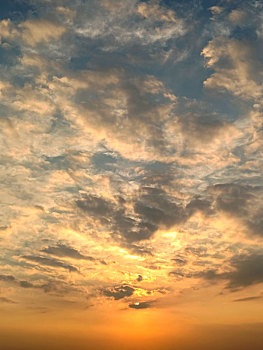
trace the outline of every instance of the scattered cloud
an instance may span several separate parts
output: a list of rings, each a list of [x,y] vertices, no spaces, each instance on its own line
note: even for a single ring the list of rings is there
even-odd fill
[[[146,309],[151,308],[154,302],[152,301],[148,301],[144,302],[138,302],[131,304],[129,304],[129,308],[136,309]]]
[[[60,267],[65,269],[71,272],[78,272],[78,269],[75,267],[62,261],[57,259],[44,257],[38,256],[34,256],[28,255],[30,256],[21,256],[26,260],[38,263],[41,265],[53,267]]]
[[[125,285],[121,286],[118,286],[112,287],[102,290],[102,293],[107,297],[111,297],[115,299],[113,300],[118,300],[123,299],[123,298],[132,296],[135,290],[135,289],[129,286]]]
[[[51,246],[48,247],[43,249],[40,251],[49,254],[54,255],[58,257],[67,257],[75,259],[80,259],[92,261],[95,261],[95,258],[88,256],[86,256],[82,254],[77,250],[71,247],[69,247],[63,244],[58,244],[58,245],[53,247]]]
[[[263,281],[261,244],[263,235],[262,164],[262,28],[263,7],[257,2],[229,1],[211,4],[197,2],[120,0],[46,1],[32,0],[29,5],[19,0],[15,12],[5,5],[0,22],[0,168],[1,184],[0,189],[1,301],[7,306],[14,300],[27,306],[30,298],[36,309],[43,302],[57,305],[64,302],[84,307],[87,297],[94,300],[94,308],[100,308],[100,303],[117,305],[124,302],[132,309],[151,309],[154,305],[155,293],[171,307],[177,298],[185,302],[190,292],[208,295],[206,288],[220,291],[222,282],[228,291],[240,290],[236,302],[259,301],[260,295],[256,290]]]

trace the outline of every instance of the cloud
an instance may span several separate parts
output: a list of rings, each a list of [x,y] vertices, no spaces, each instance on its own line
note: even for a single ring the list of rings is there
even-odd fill
[[[22,38],[28,45],[35,46],[40,43],[47,42],[51,40],[55,40],[59,39],[64,32],[65,32],[66,28],[60,25],[49,20],[40,19],[36,20],[31,19],[33,20],[28,20],[24,22],[20,23],[19,28],[23,29],[22,30]]]
[[[176,204],[163,190],[156,188],[148,187],[144,187],[138,200],[134,206],[134,211],[142,217],[145,222],[149,222],[153,225],[159,225],[155,228],[160,227],[169,228],[176,224],[181,223],[187,220],[187,215],[182,206]]]
[[[2,281],[11,282],[15,281],[15,277],[11,275],[0,275],[0,280]]]
[[[149,301],[145,302],[139,302],[131,304],[129,304],[129,308],[136,309],[144,309],[151,308],[154,302],[152,301]]]
[[[145,2],[139,3],[137,8],[140,15],[146,18],[150,18],[163,21],[170,22],[176,22],[175,14],[174,11],[167,9],[154,1],[148,1],[150,2]]]
[[[143,279],[142,275],[138,275],[137,279],[136,280],[137,282],[141,282]]]
[[[54,267],[60,267],[68,270],[71,272],[78,272],[78,269],[75,267],[62,261],[52,258],[43,257],[39,256],[34,256],[28,255],[30,256],[21,256],[25,259],[34,262],[38,263],[41,265],[49,266]]]
[[[86,9],[83,5],[81,9],[84,14],[78,13],[79,26],[75,29],[78,35],[95,40],[99,38],[107,41],[111,50],[117,45],[126,47],[135,44],[146,45],[156,44],[163,45],[167,40],[177,38],[183,36],[187,30],[181,18],[175,18],[174,12],[158,4],[151,2],[145,4],[139,4],[134,0],[129,0],[124,3],[120,1],[113,1],[103,0],[101,6],[95,5],[93,11],[96,11],[96,16],[91,16],[87,11],[86,15],[90,21],[84,21]]]
[[[113,297],[115,301],[116,300],[119,300],[133,295],[135,289],[127,285],[121,285],[123,286],[119,286],[111,287],[100,291],[107,297]]]
[[[242,22],[246,20],[247,15],[245,11],[240,9],[234,9],[236,10],[232,10],[228,17],[230,21],[231,22],[236,25],[242,25]]]
[[[20,281],[20,283],[19,283],[22,288],[34,288],[35,286],[31,283],[27,281]]]
[[[77,250],[71,247],[69,247],[63,244],[58,244],[58,245],[54,247],[50,246],[47,248],[42,249],[41,252],[42,252],[60,257],[67,257],[75,259],[80,259],[92,261],[95,261],[95,258],[88,256],[86,256],[82,254]]]
[[[254,254],[246,255],[245,254],[233,256],[230,260],[231,271],[219,273],[215,270],[210,270],[199,273],[198,276],[210,281],[224,280],[228,281],[226,287],[229,289],[243,288],[251,286],[256,284],[263,283],[263,255],[255,253]]]
[[[183,266],[187,264],[187,261],[180,258],[175,258],[171,260],[173,261],[177,264],[175,265]]]
[[[5,303],[11,304],[15,304],[17,303],[12,300],[5,297],[0,297],[0,302]]]
[[[192,291],[198,277],[211,282],[215,291],[224,282],[229,291],[254,285],[256,289],[261,281],[262,252],[252,253],[262,244],[263,231],[262,208],[262,75],[261,49],[262,39],[262,7],[236,2],[235,6],[229,1],[211,7],[204,2],[115,0],[63,1],[32,1],[34,7],[31,12],[11,13],[0,22],[1,58],[0,107],[0,174],[3,185],[0,190],[2,227],[0,241],[3,270],[0,276],[1,288],[13,290],[14,300],[41,303],[41,296],[47,303],[63,303],[66,293],[81,306],[88,295],[98,299],[93,308],[99,309],[101,298],[107,306],[113,300],[128,301],[129,308],[142,309],[152,307],[152,302],[145,299],[163,290],[186,299],[185,289]],[[252,21],[243,21],[244,10]],[[201,293],[201,289],[205,283],[197,283]],[[240,294],[240,300],[247,296]]]
[[[18,32],[14,25],[10,19],[5,19],[0,22],[0,38],[1,44],[3,44],[3,40],[13,40],[18,36]]]
[[[120,208],[117,203],[104,198],[88,194],[82,199],[76,201],[76,205],[85,213],[112,229],[112,236],[118,241],[119,239],[132,248],[132,243],[151,239],[156,232],[161,229],[168,229],[176,225],[183,224],[198,210],[205,212],[208,208],[209,204],[201,200],[191,203],[186,208],[181,204],[176,204],[176,199],[168,195],[165,191],[158,187],[142,186],[138,196],[128,203],[124,203]]]
[[[213,6],[209,8],[213,15],[216,15],[221,14],[224,10],[224,8],[219,6]]]
[[[243,225],[247,234],[251,235],[252,234],[262,236],[263,234],[263,221],[260,214],[262,210],[263,204],[261,199],[262,189],[260,186],[254,186],[235,184],[217,184],[213,186],[208,188],[207,192],[213,195],[214,199],[215,208],[220,212],[222,212],[230,217],[238,219]]]
[[[252,297],[241,298],[233,300],[235,302],[242,302],[251,301],[255,300],[262,299],[262,296],[250,296]]]
[[[53,40],[58,40],[61,36],[67,29],[63,26],[50,20],[40,19],[32,19],[22,22],[16,26],[16,24],[9,19],[5,19],[0,22],[0,29],[1,33],[0,38],[1,41],[5,40],[13,42],[17,42],[22,39],[25,43],[31,46],[35,46],[40,43],[44,43]]]
[[[258,59],[258,55],[257,48],[259,43],[243,41],[223,37],[219,37],[210,41],[207,46],[203,49],[202,54],[205,58],[207,67],[213,69],[214,71],[204,82],[204,86],[207,88],[216,89],[220,91],[227,91],[238,97],[245,100],[262,101],[262,93],[261,78],[257,75],[257,71],[262,69],[262,64]]]
[[[113,206],[111,202],[106,200],[103,198],[92,195],[87,195],[84,199],[78,200],[76,201],[76,205],[85,212],[91,215],[92,215],[103,218],[104,217],[110,215],[114,212]]]
[[[227,274],[229,280],[228,287],[231,288],[240,287],[238,286],[244,287],[263,282],[263,255],[259,254],[254,254],[252,255],[242,255],[234,257],[231,260],[232,265],[235,269],[234,271]]]

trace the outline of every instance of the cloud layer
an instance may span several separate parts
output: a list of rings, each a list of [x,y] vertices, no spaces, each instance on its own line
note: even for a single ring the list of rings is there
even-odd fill
[[[263,283],[262,242],[263,237],[262,162],[262,78],[263,9],[259,2],[237,1],[233,3],[220,1],[215,7],[197,2],[117,0],[59,1],[31,0],[27,6],[20,0],[17,12],[8,4],[0,19],[0,143],[1,207],[0,242],[1,248],[0,303],[7,306],[22,305],[27,309],[29,301],[25,291],[30,290],[32,300],[40,307],[45,304],[48,310],[56,308],[54,300],[89,308],[113,304],[130,311],[142,312],[146,309],[173,308],[181,297],[184,302],[191,299],[189,291],[215,289],[217,294],[235,301],[257,300],[261,298],[261,290],[255,291]],[[233,292],[242,293],[233,299]]]

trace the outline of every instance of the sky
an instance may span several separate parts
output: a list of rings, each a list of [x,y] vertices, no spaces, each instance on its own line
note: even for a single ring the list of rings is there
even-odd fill
[[[187,350],[260,350],[263,345],[263,119],[263,2],[252,0],[185,0],[1,0],[0,5],[0,314],[0,338],[5,350],[94,350],[98,349]]]

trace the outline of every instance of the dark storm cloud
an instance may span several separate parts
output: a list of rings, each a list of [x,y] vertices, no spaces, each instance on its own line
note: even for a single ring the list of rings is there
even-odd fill
[[[49,254],[54,255],[58,257],[67,257],[75,259],[80,259],[92,261],[95,261],[96,259],[92,257],[83,255],[77,250],[71,247],[67,246],[63,244],[59,244],[56,246],[50,246],[47,248],[41,250],[41,252],[43,252]]]
[[[75,267],[71,265],[56,259],[52,258],[43,257],[37,256],[21,256],[25,259],[34,262],[38,263],[41,265],[49,266],[54,267],[60,267],[66,269],[71,272],[78,272],[78,269]]]
[[[118,286],[112,287],[102,290],[101,289],[102,294],[103,294],[108,297],[112,297],[115,299],[113,300],[118,300],[122,299],[126,297],[132,296],[135,290],[135,289],[129,286],[125,285],[121,286]]]
[[[144,309],[151,308],[154,302],[152,301],[149,301],[145,302],[141,302],[137,303],[129,304],[129,308],[136,309]]]

